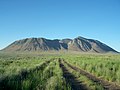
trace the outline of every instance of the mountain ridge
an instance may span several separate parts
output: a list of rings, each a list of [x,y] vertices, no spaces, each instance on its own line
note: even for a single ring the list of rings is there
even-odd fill
[[[117,53],[118,52],[107,45],[97,40],[84,38],[84,37],[79,36],[73,39],[65,38],[67,39],[52,39],[54,40],[43,38],[27,38],[19,40],[16,41],[11,44],[2,50],[3,51],[32,51],[30,52],[35,51],[51,51],[51,50],[55,51],[59,51],[63,50],[67,51],[71,51],[86,52],[104,53],[111,52]]]

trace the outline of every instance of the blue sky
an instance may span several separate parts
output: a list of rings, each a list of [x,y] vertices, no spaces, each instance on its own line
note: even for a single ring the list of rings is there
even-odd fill
[[[120,51],[120,0],[0,0],[0,49],[4,48],[5,47],[14,41],[17,40],[30,37],[44,37],[50,39],[61,38],[59,39],[66,38],[74,38],[78,36],[82,36],[88,38],[96,39],[101,41],[105,43],[115,49],[119,51]]]

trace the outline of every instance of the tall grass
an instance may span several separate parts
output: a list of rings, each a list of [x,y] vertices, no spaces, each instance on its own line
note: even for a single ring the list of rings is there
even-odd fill
[[[43,65],[43,62],[46,62],[45,58],[39,59],[41,58],[30,58],[30,60],[27,60],[23,58],[20,60],[0,60],[2,61],[1,68],[5,72],[2,74],[1,72],[0,89],[1,90],[70,90],[70,86],[66,84],[66,82],[64,78],[63,79],[63,75],[62,71],[59,66],[59,62],[53,58],[47,65],[47,63]],[[18,69],[19,69],[19,71],[15,70]],[[2,70],[1,71],[2,73]]]
[[[81,83],[80,84],[84,86],[89,90],[104,90],[103,86],[89,79],[85,76],[81,74],[78,72],[77,72],[69,67],[66,63],[64,64],[69,71],[70,72],[76,77],[76,79],[80,81]]]
[[[109,81],[120,85],[120,55],[99,55],[81,54],[48,54],[50,53],[43,55],[45,54],[38,54],[40,53],[34,54],[14,54],[16,55],[10,54],[2,54],[4,53],[0,54],[0,84],[2,80],[2,85],[0,85],[0,90],[71,90],[71,86],[68,84],[66,82],[63,76],[63,73],[59,65],[58,59],[56,58],[63,58],[68,62],[89,72],[99,77]],[[98,88],[102,88],[98,86],[95,87],[95,84],[91,81],[89,80],[85,77],[76,72],[70,69],[68,70],[76,76],[78,76],[78,79],[81,80],[86,84],[93,89]],[[42,64],[48,60],[49,60],[52,59],[50,63],[49,64],[45,64],[41,67]]]
[[[66,56],[64,57],[68,62],[81,68],[99,77],[109,81],[112,82],[113,82],[120,85],[120,55],[82,55],[76,56],[76,55],[74,56],[70,56],[66,57]]]

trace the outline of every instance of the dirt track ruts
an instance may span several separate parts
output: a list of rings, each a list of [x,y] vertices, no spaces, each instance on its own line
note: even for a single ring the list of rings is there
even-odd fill
[[[93,75],[92,74],[85,71],[77,67],[70,64],[64,60],[62,61],[65,63],[71,68],[76,71],[85,76],[89,79],[97,83],[101,84],[104,88],[106,90],[120,90],[120,86],[112,83],[112,82],[107,81],[97,77]]]
[[[78,80],[77,79],[73,74],[68,71],[68,70],[61,61],[62,60],[59,60],[60,66],[63,72],[63,77],[65,78],[66,82],[66,83],[70,85],[72,90],[90,90],[88,89],[87,88],[86,86],[82,84],[83,83]]]

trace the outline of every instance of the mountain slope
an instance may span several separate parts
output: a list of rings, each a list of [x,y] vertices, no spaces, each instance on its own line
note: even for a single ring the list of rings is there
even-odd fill
[[[105,53],[108,52],[118,52],[116,51],[110,47],[105,44],[104,44],[101,42],[96,40],[84,38],[85,37],[76,37],[78,38],[70,39],[66,39],[58,40],[60,39],[51,40],[43,38],[28,38],[16,41],[11,44],[2,50],[5,51],[48,51],[52,50],[57,51],[63,50],[70,51],[87,52]]]

